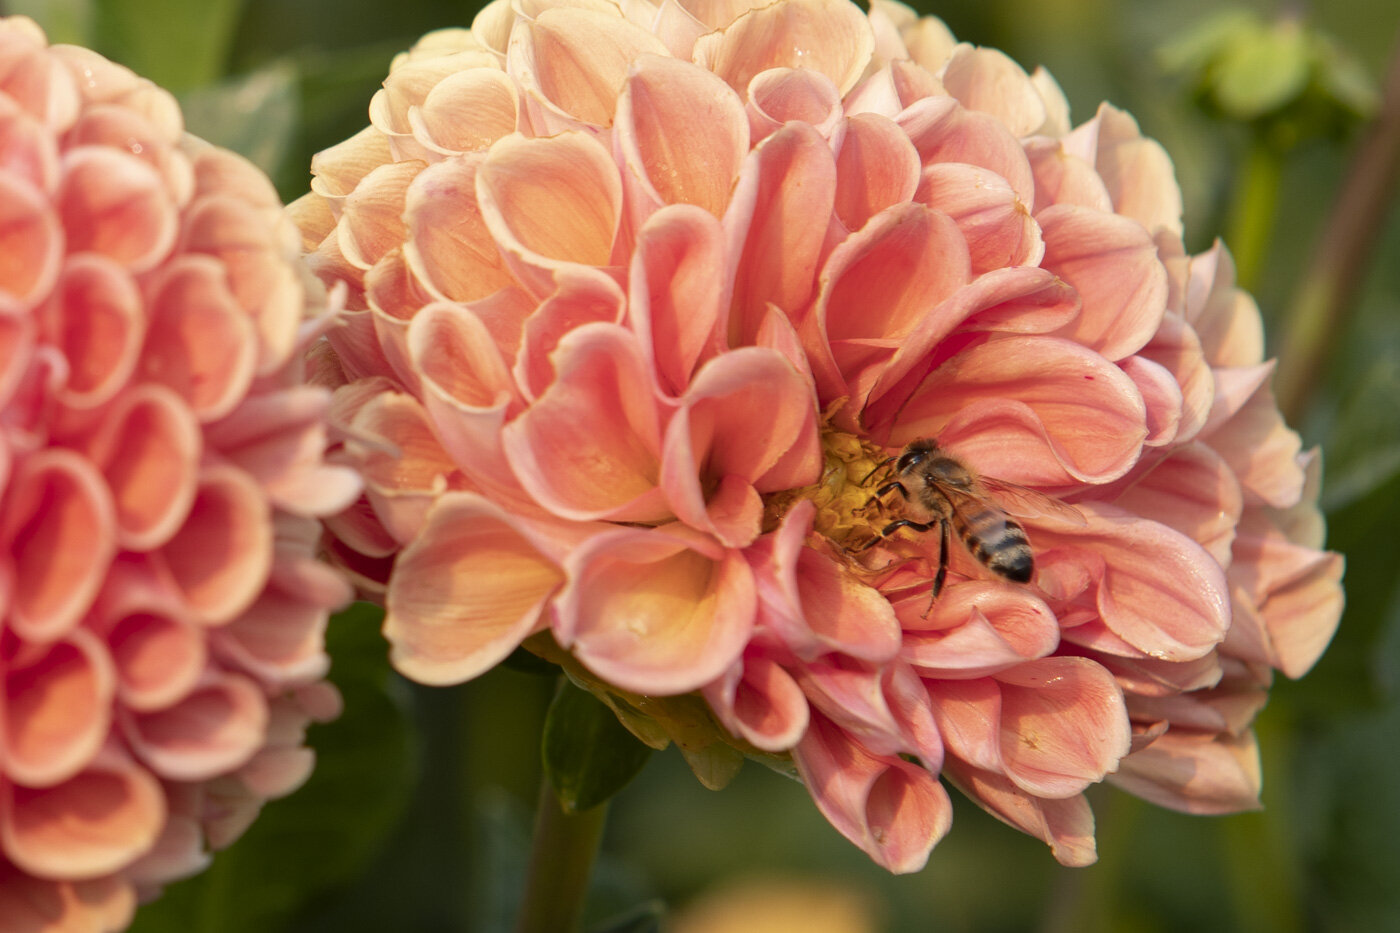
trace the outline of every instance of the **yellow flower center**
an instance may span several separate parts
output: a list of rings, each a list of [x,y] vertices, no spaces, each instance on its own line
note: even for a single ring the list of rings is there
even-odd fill
[[[823,538],[841,549],[859,547],[872,539],[889,520],[874,503],[875,493],[888,455],[884,449],[855,435],[823,426],[822,441],[824,460],[822,474],[817,482],[808,486],[782,491],[765,497],[764,532],[774,530],[792,507],[802,499],[811,500],[816,507],[811,536]]]

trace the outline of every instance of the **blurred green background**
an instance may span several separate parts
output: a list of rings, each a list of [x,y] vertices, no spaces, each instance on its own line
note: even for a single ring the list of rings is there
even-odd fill
[[[890,877],[826,825],[800,787],[754,764],[719,794],[702,789],[674,750],[654,755],[637,780],[614,799],[588,916],[599,920],[656,899],[675,913],[740,883],[804,880],[870,918],[864,929],[890,931],[1400,931],[1400,326],[1400,221],[1391,210],[1350,316],[1336,323],[1337,341],[1297,423],[1307,442],[1325,448],[1329,546],[1346,553],[1348,607],[1339,635],[1316,669],[1298,683],[1279,679],[1258,725],[1264,757],[1264,812],[1222,818],[1193,818],[1159,810],[1107,788],[1096,789],[1100,862],[1084,870],[1060,869],[1045,848],[957,799],[954,829],[917,876]],[[454,690],[415,687],[390,673],[372,614],[340,619],[329,638],[347,714],[311,733],[321,764],[307,788],[267,807],[257,825],[204,875],[176,886],[137,916],[139,931],[505,931],[511,925],[526,854],[538,773],[540,723],[554,685],[549,678],[506,668]],[[1025,66],[1046,65],[1065,89],[1078,122],[1103,99],[1125,108],[1172,153],[1185,196],[1188,246],[1197,252],[1225,234],[1267,319],[1275,348],[1355,145],[1397,39],[1400,0],[1337,0],[1324,4],[1246,3],[1224,8],[1218,0],[952,0],[923,8],[944,17],[959,38],[1001,48]],[[191,131],[245,153],[273,175],[286,201],[307,190],[309,156],[357,131],[392,55],[429,29],[470,23],[475,5],[425,0],[6,0],[0,9],[31,15],[58,41],[85,43],[178,93]],[[1269,29],[1289,14],[1331,40],[1303,55],[1291,29]]]

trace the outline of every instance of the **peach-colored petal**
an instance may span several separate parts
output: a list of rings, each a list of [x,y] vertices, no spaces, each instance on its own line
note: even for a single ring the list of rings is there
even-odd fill
[[[1177,449],[1156,465],[1114,501],[1118,505],[1136,514],[1162,523],[1190,537],[1205,547],[1221,566],[1228,566],[1235,532],[1242,510],[1241,492],[1236,478],[1217,454],[1203,444],[1192,444]]]
[[[641,351],[632,333],[616,325],[596,323],[577,328],[563,339],[553,357],[558,371],[556,382],[501,433],[502,443],[517,478],[536,500],[558,516],[580,521],[604,518],[625,521],[655,521],[671,514],[660,492],[662,408]]]
[[[420,107],[409,108],[408,117],[416,138],[425,144],[444,152],[462,152],[482,150],[516,129],[520,110],[519,88],[505,73],[485,68],[475,68],[449,74],[435,84]]]
[[[555,119],[545,119],[545,129],[556,132],[568,128],[569,122],[603,127],[612,125],[617,98],[626,78],[629,64],[645,53],[668,55],[660,40],[615,13],[563,6],[543,11],[534,21],[521,23],[512,31],[507,56],[507,71],[520,83],[521,89]]]
[[[815,127],[823,136],[830,136],[844,117],[840,94],[831,79],[819,72],[803,68],[772,68],[757,74],[748,85],[746,108],[752,139],[761,140],[788,122],[803,122]]]
[[[1067,150],[1062,140],[1043,137],[1026,140],[1025,150],[1030,162],[1035,181],[1035,200],[1032,208],[1035,215],[1053,205],[1062,204],[1076,205],[1101,212],[1112,212],[1112,200],[1102,178],[1094,169],[1092,163]]]
[[[980,167],[961,163],[941,162],[924,167],[914,199],[951,216],[957,223],[967,241],[974,275],[1010,266],[1040,264],[1044,250],[1038,225],[1031,217],[1028,207],[1018,200],[1006,181],[998,175]]]
[[[556,605],[555,635],[593,672],[624,689],[643,694],[673,695],[692,691],[717,678],[736,661],[752,630],[757,605],[753,575],[742,556],[674,526],[658,529],[620,529],[596,534],[569,555],[566,564],[569,579]]]
[[[814,69],[830,78],[842,95],[854,87],[875,50],[873,34],[863,14],[856,7],[833,0],[788,0],[745,12],[723,28],[696,41],[693,60],[721,77],[737,90],[746,88],[756,74],[775,67],[800,67]]]
[[[660,480],[675,515],[694,527],[714,533],[729,546],[742,547],[758,536],[761,507],[757,495],[815,482],[822,466],[815,408],[808,383],[777,351],[755,347],[728,352],[704,365],[686,392],[680,407],[666,429]],[[742,485],[748,503],[733,512],[726,509],[725,482]],[[719,491],[707,500],[706,489],[713,486]]]
[[[1143,749],[1124,759],[1118,772],[1109,779],[1112,783],[1157,805],[1188,813],[1203,814],[1229,813],[1259,808],[1258,796],[1262,782],[1256,739],[1251,731],[1238,736],[1171,730]]]
[[[1052,485],[1074,481],[1107,482],[1122,475],[1135,463],[1146,435],[1145,406],[1135,385],[1116,367],[1106,364],[1102,357],[1070,341],[1049,337],[1023,337],[974,344],[932,371],[903,409],[890,441],[901,445],[917,437],[935,436],[988,476],[1023,484]]]
[[[405,225],[403,220],[408,189],[425,166],[419,162],[397,162],[377,167],[360,180],[352,193],[346,197],[337,231],[342,254],[355,267],[368,270],[384,255],[404,240]]]
[[[1288,427],[1278,409],[1270,388],[1267,384],[1259,389],[1240,410],[1222,424],[1209,429],[1208,443],[1228,464],[1240,483],[1247,503],[1252,505],[1262,503],[1277,508],[1287,508],[1299,501],[1305,476],[1297,458],[1302,446],[1300,436]]]
[[[952,806],[945,790],[927,770],[896,757],[872,755],[823,716],[815,715],[802,741],[793,750],[793,761],[819,808],[835,828],[886,869],[899,874],[919,871],[926,863],[929,852],[951,827]]]
[[[1059,643],[1059,630],[1053,613],[1041,600],[1019,588],[982,581],[969,581],[948,587],[934,605],[927,619],[905,624],[904,644],[899,655],[927,677],[952,678],[981,677],[1022,662],[1050,654]]]
[[[1182,201],[1170,158],[1159,143],[1141,136],[1136,122],[1130,115],[1107,104],[1102,104],[1094,120],[1074,131],[1070,144],[1092,161],[1111,196],[1117,213],[1137,220],[1149,231],[1166,230],[1179,236],[1181,232]]]
[[[806,699],[796,682],[779,664],[761,654],[749,654],[721,678],[704,687],[704,695],[721,722],[736,735],[759,749],[776,753],[790,749],[801,739],[809,724],[809,711]]]
[[[900,112],[896,120],[909,136],[924,166],[946,162],[964,163],[982,167],[1002,177],[1022,204],[1034,204],[1035,192],[1031,167],[1019,142],[1004,125],[992,115],[965,109],[952,98],[935,96],[919,100]]]
[[[840,144],[837,154],[837,188],[834,208],[836,214],[848,230],[856,231],[881,210],[911,199],[917,189],[919,178],[919,158],[908,138],[893,121],[875,114],[855,114],[848,119],[840,136]]]
[[[1026,137],[1040,129],[1048,117],[1044,102],[1022,68],[1003,53],[994,49],[961,45],[954,49],[940,77],[949,93],[968,109],[993,114],[1017,137]]]
[[[1040,798],[1021,790],[1003,775],[975,767],[951,757],[947,766],[950,777],[982,808],[1005,823],[1046,842],[1058,863],[1071,867],[1084,867],[1097,861],[1093,814],[1083,795],[1057,799]]]
[[[135,711],[148,711],[168,707],[189,693],[203,671],[207,657],[206,644],[199,628],[170,614],[153,611],[134,611],[115,621],[106,635],[108,650],[116,667],[117,693],[124,706]]]
[[[74,149],[64,155],[57,204],[70,251],[93,251],[112,259],[136,273],[147,271],[163,259],[174,245],[178,229],[177,213],[159,174],[140,158],[105,146],[91,146]]]
[[[235,467],[212,465],[202,469],[199,485],[183,525],[158,553],[160,562],[191,612],[204,624],[220,624],[231,620],[249,606],[265,584],[272,558],[271,523],[268,504],[253,480]]]
[[[1036,214],[1045,242],[1045,256],[1041,266],[1055,272],[1075,287],[1083,302],[1081,314],[1062,334],[1085,344],[1111,360],[1119,360],[1144,346],[1156,331],[1165,309],[1167,280],[1153,241],[1139,224],[1117,215],[1100,213],[1072,205],[1056,205]]]
[[[0,847],[11,862],[32,875],[73,879],[98,878],[116,871],[149,848],[157,838],[165,817],[164,795],[157,780],[109,743],[89,768],[69,780],[51,787],[32,789],[0,781]]]
[[[400,543],[410,542],[421,527],[425,512],[448,485],[456,466],[438,443],[422,405],[411,396],[396,392],[376,395],[357,412],[352,423],[355,433],[376,439],[374,444],[352,440],[349,445],[364,477],[369,501],[386,530]]]
[[[264,693],[254,682],[237,675],[227,674],[211,677],[171,707],[147,712],[133,712],[125,719],[123,731],[134,752],[160,776],[176,781],[203,781],[227,772],[247,761],[265,741],[268,710]]]
[[[509,137],[494,144],[476,174],[476,188],[482,219],[497,242],[514,276],[528,289],[541,297],[552,291],[552,271],[568,264],[610,266],[622,214],[621,180],[611,154],[591,136],[577,132],[536,139]]]
[[[325,652],[323,630],[328,612],[327,608],[291,593],[269,589],[242,616],[215,632],[212,641],[218,654],[267,683],[302,682],[325,676],[330,664]],[[348,602],[349,592],[340,602]]]
[[[22,637],[45,641],[57,638],[74,626],[93,601],[116,551],[116,519],[111,497],[100,475],[89,461],[63,448],[52,448],[30,455],[19,465],[6,492],[7,509],[0,527],[0,536],[13,555],[14,582],[7,615],[7,626]]]
[[[1212,409],[1215,393],[1215,381],[1204,354],[1198,335],[1177,314],[1169,312],[1164,316],[1157,332],[1137,356],[1153,361],[1171,373],[1179,388],[1182,400],[1174,439],[1174,443],[1185,443],[1195,438],[1204,427]]]
[[[466,302],[486,297],[512,282],[484,221],[476,193],[476,178],[482,156],[463,156],[437,163],[417,175],[406,196],[404,208],[404,222],[408,229],[404,250],[405,260],[413,274],[429,290],[446,299]]]
[[[1105,506],[1079,504],[1088,522],[1082,527],[1064,526],[1037,528],[1033,533],[1043,552],[1037,554],[1041,585],[1055,596],[1063,581],[1087,574],[1092,583],[1094,606],[1106,627],[1138,651],[1163,660],[1184,661],[1203,656],[1219,643],[1229,625],[1230,606],[1223,573],[1202,547],[1169,527]],[[1079,629],[1067,629],[1064,637],[1077,638]]]
[[[48,647],[37,657],[9,667],[4,682],[3,721],[4,773],[11,779],[30,787],[48,787],[70,779],[91,762],[107,737],[111,719],[111,704],[115,683],[111,660],[92,634],[80,629]]]
[[[245,394],[254,375],[257,357],[253,328],[228,289],[224,267],[210,257],[184,256],[163,267],[156,275],[149,299],[150,324],[138,369],[145,378],[169,387],[182,397],[201,420],[213,420],[228,414]]]
[[[57,310],[61,320],[61,346],[69,368],[67,384],[58,397],[64,404],[78,408],[90,408],[108,401],[129,379],[136,365],[139,351],[145,338],[146,322],[140,295],[129,273],[118,264],[97,253],[82,253],[69,258],[57,286]]]
[[[561,339],[587,323],[621,324],[629,315],[641,340],[644,327],[640,320],[646,313],[645,285],[637,284],[638,293],[631,301],[614,278],[589,267],[576,266],[562,268],[555,273],[555,291],[538,305],[523,290],[511,289],[497,294],[494,299],[475,302],[470,307],[490,329],[493,318],[505,320],[517,315],[522,319],[520,345],[512,372],[523,394],[535,399],[553,384],[557,376],[554,355]],[[497,345],[506,350],[511,344],[497,336]]]
[[[1215,366],[1255,366],[1264,361],[1264,339],[1262,319],[1255,301],[1244,291],[1234,287],[1235,275],[1233,260],[1223,243],[1217,240],[1209,251],[1191,258],[1185,308],[1187,317],[1199,337],[1204,355]]]
[[[687,205],[672,205],[655,212],[639,232],[629,277],[628,315],[643,349],[651,356],[660,388],[675,397],[683,393],[699,360],[721,351],[729,295],[725,287],[726,271],[722,226],[710,213]]]
[[[648,212],[665,204],[692,204],[722,218],[751,140],[741,98],[730,87],[709,72],[683,61],[647,54],[636,61],[618,99],[615,144],[620,154],[631,207],[647,205]],[[645,216],[633,216],[633,225],[640,227]]]
[[[136,906],[136,897],[129,884],[113,876],[78,882],[44,880],[25,874],[15,866],[0,866],[0,914],[15,933],[66,933],[77,930],[99,933],[117,933],[130,925]]]
[[[1145,447],[1162,447],[1178,439],[1183,418],[1184,398],[1180,387],[1169,370],[1141,356],[1135,355],[1120,362],[1121,369],[1134,383],[1145,403],[1147,435],[1144,440]]]
[[[439,498],[416,541],[405,549],[396,564],[386,603],[385,634],[392,646],[391,658],[396,668],[420,682],[438,684],[462,682],[494,666],[534,630],[545,602],[565,580],[556,560],[525,525],[476,495],[450,492]]]
[[[160,386],[145,384],[126,392],[114,404],[91,441],[90,454],[95,465],[102,470],[116,507],[117,531],[122,547],[144,552],[165,543],[183,521],[195,494],[198,463],[203,450],[198,427],[191,413],[175,394]]]
[[[64,233],[58,216],[40,192],[24,180],[6,175],[0,177],[0,258],[0,292],[24,307],[31,305],[50,290],[59,272],[63,258],[62,244]]]

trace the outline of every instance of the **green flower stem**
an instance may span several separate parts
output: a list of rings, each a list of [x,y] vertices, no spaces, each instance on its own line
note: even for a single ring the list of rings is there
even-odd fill
[[[1355,307],[1355,298],[1379,242],[1379,232],[1393,197],[1400,168],[1400,42],[1396,45],[1389,67],[1381,108],[1354,157],[1310,265],[1295,294],[1278,354],[1280,363],[1274,386],[1280,406],[1289,421],[1296,423]]]
[[[547,778],[542,778],[530,862],[516,933],[567,933],[578,929],[592,868],[606,821],[607,803],[572,814],[563,810]]]
[[[1269,247],[1277,209],[1284,152],[1262,132],[1256,130],[1251,137],[1251,142],[1240,184],[1235,187],[1236,195],[1231,206],[1226,240],[1234,260],[1238,285],[1252,291],[1258,283]]]

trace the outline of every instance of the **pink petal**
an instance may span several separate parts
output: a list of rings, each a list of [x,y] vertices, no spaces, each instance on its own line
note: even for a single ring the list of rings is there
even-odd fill
[[[1040,600],[1023,589],[992,582],[970,581],[948,587],[936,602],[924,628],[905,628],[901,657],[926,676],[942,678],[978,678],[1034,658],[1044,657],[1053,651],[1059,642],[1059,628],[1053,612]]]
[[[387,137],[373,126],[367,126],[350,138],[315,154],[311,160],[312,191],[326,198],[332,210],[338,218],[345,197],[354,191],[359,182],[374,168],[391,160]]]
[[[0,291],[11,297],[24,308],[36,303],[52,289],[64,257],[64,232],[59,219],[43,194],[27,183],[7,174],[0,182],[0,255],[7,257],[0,267]]]
[[[1256,366],[1264,361],[1263,322],[1254,299],[1247,292],[1235,287],[1235,270],[1232,258],[1223,244],[1217,240],[1210,250],[1191,258],[1186,296],[1186,317],[1199,337],[1203,352],[1212,365],[1233,367]]]
[[[252,325],[228,289],[226,267],[208,256],[182,256],[157,271],[149,301],[151,319],[140,365],[144,377],[173,389],[202,421],[212,421],[229,413],[246,395],[258,361]]]
[[[1144,403],[1136,387],[1119,368],[1106,363],[1100,355],[1060,338],[1028,336],[973,344],[932,371],[904,407],[890,436],[890,445],[901,445],[915,438],[935,436],[976,469],[998,479],[1032,485],[1056,485],[1083,482],[1104,483],[1122,475],[1136,463],[1146,434]]]
[[[0,162],[6,166],[6,176],[8,180],[27,182],[39,191],[52,191],[57,184],[59,149],[56,140],[50,131],[27,114],[8,95],[0,106]]]
[[[788,122],[799,121],[813,126],[824,136],[830,136],[844,115],[839,92],[828,76],[806,68],[779,68],[765,70],[756,75],[747,87],[748,99],[746,107],[753,140],[763,139]]]
[[[885,666],[854,660],[839,654],[829,654],[813,661],[793,667],[792,673],[815,711],[827,718],[846,736],[875,755],[895,755],[906,749],[907,743],[886,695],[887,670]]]
[[[399,555],[387,597],[384,632],[392,646],[391,659],[397,669],[418,682],[430,684],[460,683],[490,669],[517,647],[534,628],[545,603],[565,579],[554,557],[531,528],[475,494],[449,492],[442,495],[416,540]]]
[[[71,252],[91,251],[104,255],[136,273],[148,271],[165,258],[174,245],[180,221],[159,174],[137,156],[105,146],[85,146],[68,151],[62,158],[62,176],[56,197],[68,247]]]
[[[124,723],[124,733],[134,752],[160,776],[176,781],[204,781],[243,765],[265,741],[268,713],[266,700],[261,688],[249,679],[234,674],[214,675],[173,706],[144,713],[131,712]]]
[[[402,545],[412,541],[421,527],[427,511],[454,477],[457,467],[439,445],[423,406],[411,396],[389,391],[376,396],[356,413],[353,429],[380,442],[373,445],[352,441],[348,445],[365,480],[367,495],[376,515],[390,534]]]
[[[1262,503],[1277,508],[1286,508],[1299,502],[1305,477],[1298,458],[1302,440],[1284,421],[1268,384],[1258,390],[1241,409],[1221,425],[1209,428],[1208,443],[1229,465],[1244,491],[1246,504],[1254,505]]]
[[[1003,775],[974,767],[951,758],[945,767],[953,781],[982,808],[1007,824],[1047,843],[1058,863],[1071,867],[1084,867],[1097,861],[1093,815],[1088,803],[1082,795],[1059,799],[1043,799],[1022,791]]]
[[[970,110],[992,114],[1017,137],[1025,137],[1037,131],[1045,123],[1047,115],[1045,104],[1023,69],[999,50],[962,45],[954,49],[941,75],[948,93]]]
[[[511,33],[506,62],[508,72],[519,82],[523,91],[546,111],[545,128],[552,133],[568,128],[570,123],[604,127],[612,125],[616,104],[630,64],[646,53],[668,55],[665,46],[654,36],[615,13],[577,7],[561,6],[543,10],[534,20],[521,22]]]
[[[759,653],[749,653],[720,679],[703,687],[704,696],[723,725],[735,735],[762,750],[782,753],[796,745],[808,727],[809,715],[807,700],[796,682],[780,665]]]
[[[476,173],[476,190],[482,217],[515,276],[528,290],[542,297],[553,291],[553,271],[570,264],[601,267],[611,266],[615,242],[622,219],[622,194],[618,168],[608,151],[591,136],[581,133],[566,133],[558,136],[532,139],[509,137],[496,143]]]
[[[103,480],[89,461],[64,448],[49,448],[26,456],[6,490],[9,506],[0,527],[0,537],[12,553],[14,581],[6,626],[26,640],[49,641],[72,628],[93,602],[116,550],[116,521],[112,501]]]
[[[1092,138],[1092,149],[1087,153],[1110,193],[1117,214],[1135,219],[1150,231],[1165,230],[1179,236],[1181,232],[1182,201],[1170,158],[1160,144],[1142,136],[1132,115],[1103,103],[1094,120],[1075,130],[1073,137],[1083,137],[1087,144]]]
[[[752,346],[715,357],[700,370],[666,430],[660,483],[676,515],[698,529],[710,531],[731,546],[744,547],[758,535],[761,512],[757,494],[803,486],[818,480],[822,462],[815,408],[809,383],[776,351]],[[737,513],[726,514],[724,496],[712,494],[707,503],[706,489],[723,489],[725,482],[741,484],[735,490],[748,501]]]
[[[1192,444],[1174,450],[1113,502],[1137,515],[1160,522],[1186,535],[1201,544],[1221,566],[1229,566],[1232,545],[1242,508],[1241,491],[1233,473],[1218,455],[1202,444]]]
[[[404,250],[405,260],[411,272],[427,289],[449,300],[467,302],[483,298],[514,283],[486,225],[476,191],[476,179],[483,156],[451,158],[421,171],[409,188],[404,203],[404,221],[408,232]]]
[[[1196,437],[1205,425],[1214,403],[1215,381],[1196,333],[1173,311],[1164,316],[1157,332],[1137,356],[1154,362],[1169,371],[1179,387],[1182,403],[1174,441],[1182,444]]]
[[[1143,444],[1148,447],[1161,447],[1178,440],[1183,417],[1184,401],[1181,389],[1172,374],[1165,368],[1141,356],[1136,355],[1121,361],[1120,366],[1138,388],[1146,407],[1147,436]]]
[[[138,766],[110,742],[91,767],[69,780],[55,786],[35,789],[0,781],[0,846],[8,860],[33,876],[74,879],[98,878],[113,873],[150,848],[158,836],[165,817],[165,800],[160,783],[144,768]]]
[[[60,346],[69,367],[68,382],[59,395],[60,402],[75,408],[91,408],[110,400],[132,375],[145,337],[146,323],[142,297],[129,273],[119,265],[96,253],[79,253],[68,259],[57,287],[56,306],[61,322]]]
[[[950,162],[979,166],[1003,177],[1021,204],[1035,204],[1034,180],[1028,160],[1020,144],[1004,124],[992,115],[966,109],[949,97],[932,96],[916,101],[899,114],[896,121],[905,131],[919,153],[922,165]]]
[[[859,230],[872,217],[885,208],[910,200],[918,186],[919,158],[908,138],[896,124],[886,118],[873,114],[855,114],[844,125],[837,154],[837,184],[835,210],[843,225],[850,231]]]
[[[661,389],[676,397],[684,391],[699,360],[720,352],[729,295],[723,285],[727,275],[722,228],[712,215],[696,208],[679,205],[658,210],[639,231],[629,276],[628,315],[642,347],[650,352]]]
[[[260,489],[246,474],[232,466],[211,464],[202,469],[197,492],[183,525],[159,552],[154,553],[191,612],[203,623],[217,625],[231,620],[246,609],[265,585],[272,558],[272,527],[269,507]]]
[[[6,754],[5,770],[8,777],[29,787],[47,787],[69,780],[90,763],[104,743],[110,727],[115,680],[111,660],[90,632],[80,629],[47,647],[36,647],[37,656],[20,663],[11,663],[4,679],[3,742]]]
[[[793,750],[793,761],[818,807],[835,828],[886,869],[899,875],[922,870],[932,848],[951,828],[952,806],[944,788],[927,770],[896,757],[872,755],[827,719],[816,715],[803,740]]]
[[[136,906],[136,896],[127,878],[115,875],[84,881],[53,881],[32,877],[12,865],[0,870],[0,915],[5,917],[14,930],[24,933],[65,933],[70,930],[95,931],[99,933],[116,933],[131,926]]]
[[[1036,215],[1045,243],[1045,255],[1041,265],[1068,281],[1079,293],[1083,303],[1080,317],[1062,332],[1114,361],[1121,359],[1146,345],[1158,328],[1165,309],[1168,282],[1154,242],[1141,225],[1129,219],[1070,205],[1054,205]]]
[[[696,40],[693,59],[739,91],[747,87],[754,76],[773,67],[799,67],[812,69],[831,79],[842,95],[853,88],[871,59],[875,42],[864,13],[855,7],[832,0],[791,0],[745,12],[720,30]]]
[[[835,160],[826,141],[809,125],[793,122],[771,135],[755,148],[743,166],[724,219],[730,253],[739,257],[734,277],[734,299],[729,322],[730,345],[751,344],[770,302],[793,316],[809,302],[834,203],[836,184]]]
[[[1234,736],[1171,730],[1143,749],[1124,759],[1117,774],[1109,778],[1113,784],[1154,804],[1183,812],[1197,814],[1222,814],[1258,809],[1261,778],[1257,744],[1252,732]]]
[[[561,341],[553,357],[558,371],[556,382],[502,432],[502,444],[517,478],[536,500],[558,516],[581,521],[603,518],[624,521],[655,521],[671,514],[659,491],[662,411],[654,382],[632,333],[616,325],[593,323],[570,332]]]
[[[1108,629],[1136,649],[1152,657],[1178,662],[1202,657],[1219,643],[1229,625],[1229,598],[1222,571],[1205,550],[1185,536],[1161,524],[1097,504],[1079,503],[1079,509],[1088,520],[1085,526],[1036,527],[1030,534],[1037,544],[1037,561],[1043,587],[1053,587],[1060,576],[1087,575],[1092,587],[1095,609]]]
[[[620,324],[629,312],[629,298],[613,277],[590,267],[575,266],[559,269],[555,275],[556,290],[538,305],[521,290],[512,289],[498,293],[501,306],[519,310],[523,318],[520,350],[513,368],[513,375],[526,394],[535,398],[544,393],[556,380],[555,351],[568,334],[588,323]],[[472,308],[483,320],[487,319],[482,301],[474,303]],[[645,304],[644,294],[631,298],[630,305]],[[635,321],[645,310],[630,310]],[[643,328],[636,326],[639,338]],[[497,336],[497,346],[503,345]]]
[[[521,104],[517,85],[504,73],[489,68],[469,68],[448,74],[434,85],[419,108],[410,108],[408,117],[416,138],[442,151],[460,152],[484,150],[497,140],[514,131],[518,125]]]
[[[383,256],[403,242],[407,229],[403,219],[409,187],[425,166],[419,161],[386,163],[375,168],[362,178],[345,200],[337,233],[342,253],[351,264],[360,269],[368,270]]]
[[[133,550],[146,551],[164,544],[182,523],[193,500],[197,481],[197,467],[202,451],[199,428],[188,408],[171,392],[159,386],[144,384],[124,393],[108,413],[91,442],[90,456],[103,473],[116,507],[117,530],[121,546]]]
[[[172,615],[152,610],[131,612],[116,620],[107,633],[107,646],[116,668],[117,693],[124,707],[140,712],[161,709],[172,705],[188,694],[204,670],[207,656],[205,634],[200,628]]]
[[[890,604],[879,591],[861,581],[827,557],[803,545],[811,527],[812,503],[804,498],[788,512],[776,532],[761,537],[744,552],[754,571],[760,600],[759,622],[776,636],[784,648],[803,661],[810,661],[827,652],[838,652],[860,660],[880,663],[892,659],[900,647],[900,627]]]
[[[1054,204],[1071,204],[1106,213],[1112,211],[1112,201],[1102,179],[1094,169],[1092,163],[1066,150],[1064,143],[1058,139],[1040,137],[1026,141],[1025,149],[1035,177],[1035,200],[1031,210],[1037,215]]]
[[[967,243],[974,275],[1009,266],[1040,264],[1044,251],[1038,224],[1031,218],[1028,206],[1018,200],[1006,181],[998,175],[980,167],[959,163],[945,162],[927,166],[922,173],[915,200],[946,213],[956,221]]]
[[[558,601],[555,635],[592,672],[621,688],[643,694],[673,695],[695,690],[717,678],[736,661],[752,630],[757,605],[752,574],[739,552],[720,547],[675,525],[662,529],[620,529],[595,535],[572,553],[566,563],[569,580]]]
[[[636,61],[617,101],[616,142],[631,205],[647,205],[646,213],[668,203],[697,205],[717,218],[724,214],[733,186],[751,144],[742,102],[734,90],[710,72],[686,62],[645,54]],[[633,216],[634,225],[640,227],[646,216]]]

